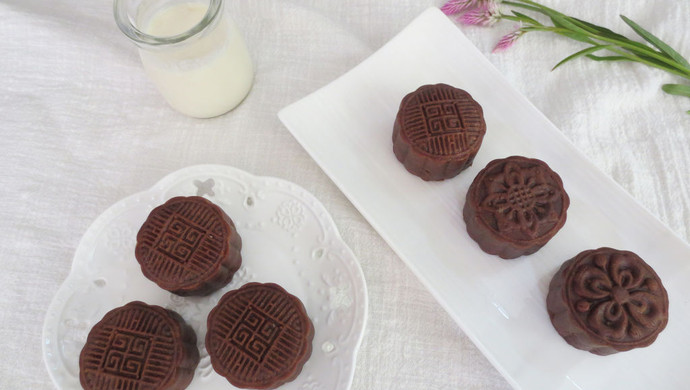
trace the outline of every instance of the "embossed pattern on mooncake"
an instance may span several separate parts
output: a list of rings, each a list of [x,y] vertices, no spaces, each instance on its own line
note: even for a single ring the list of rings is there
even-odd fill
[[[407,100],[404,110],[403,131],[412,144],[431,155],[440,156],[453,156],[466,154],[474,144],[481,140],[483,129],[481,111],[476,109],[476,104],[469,98],[467,93],[461,90],[452,88],[425,88],[418,91],[414,98]]]
[[[216,205],[202,197],[175,197],[152,211],[138,233],[135,254],[145,276],[155,282],[162,288],[180,295],[206,295],[227,284],[241,265],[241,240],[231,219]]]
[[[396,156],[410,172],[426,180],[442,180],[455,176],[472,164],[473,159],[480,147],[486,130],[482,108],[466,91],[444,84],[424,85],[403,98],[395,121],[393,135],[394,152]]]
[[[491,161],[475,178],[468,191],[463,213],[469,235],[477,242],[484,251],[507,259],[534,253],[553,237],[566,221],[569,198],[558,175],[549,168],[543,161],[517,156],[512,156],[507,158]]]
[[[249,283],[239,289],[226,293],[208,316],[208,329],[206,337],[206,346],[214,369],[236,387],[262,389],[273,389],[296,378],[311,354],[314,329],[302,303],[276,284]]]
[[[194,371],[199,361],[199,353],[196,347],[196,335],[178,314],[158,306],[152,306],[136,301],[110,311],[91,329],[86,343],[80,355],[80,380],[83,388],[89,390],[153,390],[157,389],[178,390],[186,388],[193,378]]]
[[[547,311],[556,330],[567,342],[575,347],[600,355],[607,355],[636,348],[650,346],[668,323],[668,295],[655,271],[635,253],[607,248],[600,248],[582,252],[572,259],[566,261],[552,279],[547,298]]]

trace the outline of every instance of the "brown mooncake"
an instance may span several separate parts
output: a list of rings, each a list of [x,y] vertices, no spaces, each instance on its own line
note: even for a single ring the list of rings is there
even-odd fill
[[[137,389],[160,390],[181,390],[186,388],[191,382],[200,359],[196,343],[197,338],[193,330],[178,313],[160,307],[135,301],[106,313],[102,320],[94,325],[80,354],[79,365],[81,386],[87,390],[133,390]]]
[[[216,307],[210,312],[207,322],[206,348],[209,354],[214,370],[236,387],[256,389],[273,389],[293,380],[297,377],[311,354],[314,328],[301,301],[276,284],[249,283],[238,289],[230,291],[223,296]]]
[[[203,197],[192,196],[190,197],[175,197],[153,210],[138,232],[135,254],[144,275],[164,289],[183,296],[194,295],[207,295],[229,283],[241,264],[241,250],[242,242],[233,222],[222,209]]]
[[[401,102],[394,126],[392,139],[394,154],[409,172],[427,181],[438,181],[451,178],[470,166],[481,145],[486,129],[482,107],[465,91],[445,84],[423,85],[415,91],[405,96]]]
[[[659,277],[651,267],[633,252],[616,250],[611,248],[601,248],[584,251],[564,263],[552,279],[547,297],[547,310],[552,323],[557,332],[571,345],[598,355],[606,355],[648,346],[654,342],[659,334],[667,325],[669,300],[667,293]]]
[[[463,218],[466,224],[467,231],[471,238],[476,241],[484,252],[509,259],[534,253],[549,241],[565,224],[570,199],[564,189],[561,179],[544,161],[517,156],[510,157],[491,161],[475,178],[468,191],[463,211]]]

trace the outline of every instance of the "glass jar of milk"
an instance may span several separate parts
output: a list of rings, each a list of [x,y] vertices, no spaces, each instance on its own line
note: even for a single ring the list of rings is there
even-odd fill
[[[253,81],[253,67],[247,48],[235,23],[225,12],[223,0],[114,0],[115,19],[119,27],[138,47],[144,69],[168,103],[183,114],[199,118],[207,118],[220,115],[233,109],[247,96]]]

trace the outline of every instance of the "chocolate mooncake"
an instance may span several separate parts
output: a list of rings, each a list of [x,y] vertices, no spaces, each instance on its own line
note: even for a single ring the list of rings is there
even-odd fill
[[[403,98],[394,125],[392,138],[394,154],[409,172],[427,181],[436,181],[452,178],[471,165],[481,145],[486,129],[482,108],[466,91],[444,84],[436,84],[423,86]]]
[[[571,345],[598,355],[606,355],[651,345],[667,324],[669,303],[667,293],[655,271],[635,253],[607,248],[599,248],[582,252],[562,265],[551,281],[547,298],[547,310],[552,323],[557,332]]]
[[[214,370],[224,377],[233,385],[240,388],[263,389],[273,389],[296,378],[311,355],[314,328],[301,301],[276,284],[248,283],[239,289],[227,292],[209,315],[207,321],[208,329],[205,342]]]
[[[476,241],[484,252],[509,259],[534,253],[549,241],[564,225],[569,204],[569,198],[558,175],[549,168],[543,161],[517,156],[513,156],[503,159],[493,160],[476,176],[468,191],[463,211],[463,216],[468,233],[472,239]]]
[[[183,296],[192,295],[207,295],[229,283],[241,264],[241,239],[232,221],[221,208],[202,197],[175,197],[153,210],[138,232],[135,254],[144,275],[164,289]]]
[[[110,311],[91,330],[79,358],[80,381],[83,388],[87,390],[183,390],[192,382],[195,369],[200,360],[194,330],[176,313],[158,306],[152,306],[136,301]]]

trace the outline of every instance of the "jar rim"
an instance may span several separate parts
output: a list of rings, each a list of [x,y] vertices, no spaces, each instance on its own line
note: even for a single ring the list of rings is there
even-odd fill
[[[189,29],[181,33],[175,35],[162,37],[149,34],[146,33],[136,26],[133,22],[128,13],[124,4],[127,0],[114,0],[113,5],[113,10],[116,23],[121,31],[129,38],[136,43],[139,44],[154,46],[171,45],[184,41],[200,33],[218,17],[222,7],[222,0],[209,0],[209,6],[204,16],[199,22]]]

